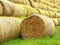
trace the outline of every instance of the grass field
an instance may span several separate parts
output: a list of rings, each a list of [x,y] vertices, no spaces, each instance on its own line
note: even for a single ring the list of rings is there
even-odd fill
[[[18,39],[10,40],[0,44],[1,45],[60,45],[60,27],[56,27],[56,34],[52,37],[48,37],[46,36],[42,38],[31,39],[27,39],[23,40],[24,39]]]

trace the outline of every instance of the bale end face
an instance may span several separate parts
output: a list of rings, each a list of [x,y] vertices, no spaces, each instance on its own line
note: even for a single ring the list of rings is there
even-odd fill
[[[49,23],[51,20],[47,21],[48,19],[46,17],[45,18],[43,18],[43,16],[35,16],[34,14],[33,16],[29,16],[29,17],[22,21],[20,29],[21,28],[21,35],[22,35],[22,38],[26,39],[25,38],[37,38],[37,37],[41,37],[45,35],[48,35],[48,36],[54,35],[55,32],[55,30],[54,30],[55,28],[51,29],[52,27],[54,27],[54,26],[50,26],[51,24],[54,25],[53,23],[52,23],[53,21],[51,23]],[[45,22],[44,19],[46,20]],[[47,28],[50,27],[50,28]],[[50,31],[50,30],[52,30]],[[52,32],[52,31],[54,31]],[[47,21],[47,22],[46,21]],[[49,23],[49,24],[48,23]],[[49,32],[48,31],[49,31]],[[52,33],[52,34],[51,34]]]
[[[23,38],[34,38],[43,36],[44,32],[44,30],[45,26],[43,21],[41,20],[43,19],[39,19],[41,18],[34,16],[32,16],[28,18],[23,21],[21,25],[21,34]]]

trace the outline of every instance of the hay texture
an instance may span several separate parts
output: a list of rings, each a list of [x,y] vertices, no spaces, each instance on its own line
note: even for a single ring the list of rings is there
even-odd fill
[[[9,0],[9,1],[20,4],[30,5],[30,2],[27,0]]]
[[[21,32],[22,38],[25,38],[23,39],[28,38],[32,38],[41,37],[45,35],[49,36],[53,36],[55,32],[55,26],[52,20],[49,18],[45,16],[41,15],[37,14],[39,15],[36,14],[34,14],[30,16],[29,17],[22,21],[21,26]]]
[[[31,1],[31,6],[37,8],[43,9],[44,10],[48,10],[52,11],[59,12],[59,9],[55,8],[52,7],[43,3],[39,3]]]
[[[40,2],[40,0],[31,0],[35,2]]]
[[[51,18],[53,21],[55,25],[56,26],[60,26],[60,18]]]
[[[55,12],[51,11],[43,10],[38,8],[37,11],[38,9],[40,13],[39,14],[47,16],[51,18],[60,18],[60,13]]]
[[[6,41],[7,40],[16,38],[20,36],[20,25],[22,21],[22,19],[13,17],[0,17],[0,42]]]
[[[48,1],[52,3],[58,2],[60,0],[45,0],[43,1]],[[39,2],[43,0],[41,0],[32,0],[35,2]]]
[[[58,9],[60,6],[54,3],[48,2],[50,1],[42,0],[44,1],[40,0],[40,3],[43,3],[50,6]]]
[[[40,3],[38,2],[42,3],[41,2],[49,5],[53,7],[54,7],[53,5],[55,5],[56,8],[57,7],[59,7],[60,5],[60,1],[58,0],[42,0],[44,1],[40,0],[34,0],[32,1],[36,2]],[[49,4],[47,3],[45,2],[49,2]],[[59,6],[57,6],[57,5],[58,5]]]
[[[9,1],[3,0],[5,1],[1,0],[0,1],[0,8],[1,6],[0,11],[1,16],[17,16],[15,17],[20,16],[27,16],[33,14],[39,14],[39,11],[37,9],[33,8],[30,6],[21,4],[13,3]]]

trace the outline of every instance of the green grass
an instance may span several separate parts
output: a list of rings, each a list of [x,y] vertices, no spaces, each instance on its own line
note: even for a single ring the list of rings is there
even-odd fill
[[[21,39],[17,39],[11,40],[1,43],[1,45],[60,45],[60,27],[56,27],[56,32],[54,36],[52,37],[47,37],[47,36],[42,38],[30,39],[24,39],[26,40]]]

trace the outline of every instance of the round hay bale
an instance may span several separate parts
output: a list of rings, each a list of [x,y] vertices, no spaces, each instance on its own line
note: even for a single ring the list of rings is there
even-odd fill
[[[39,12],[36,8],[32,8],[31,6],[21,4],[13,3],[9,1],[4,0],[6,1],[0,0],[0,3],[3,4],[3,8],[2,6],[3,10],[1,9],[2,11],[1,12],[3,17],[4,16],[17,16],[15,17],[20,16],[27,16],[33,14],[39,14]],[[0,7],[1,7],[1,6],[0,5]],[[3,11],[3,14],[2,12]]]
[[[22,20],[22,18],[20,21],[20,18],[10,17],[1,17],[0,20],[0,42],[2,42],[10,39],[14,39],[20,36],[20,24]]]
[[[3,7],[3,14],[1,15],[6,16],[22,16],[22,15],[26,16],[27,14],[26,8],[25,10],[24,7],[22,5],[13,3],[9,1],[4,0],[6,1],[0,0],[1,5],[3,5],[2,9]],[[1,6],[0,5],[0,7],[1,7]]]
[[[2,14],[10,16],[12,15],[13,16],[26,16],[27,14],[26,8],[25,10],[23,6],[21,5],[23,4],[19,4],[13,3],[9,1],[0,1],[3,3],[4,7],[4,13]],[[11,13],[6,13],[9,12],[9,9]],[[5,7],[6,7],[6,8],[5,9]]]
[[[42,10],[47,10],[51,11],[60,12],[57,8],[54,8],[50,6],[43,3],[38,3],[31,1],[32,6],[31,4],[31,6],[37,8],[44,9]]]
[[[53,36],[55,33],[55,26],[52,20],[49,18],[45,16],[37,14],[34,14],[30,16],[26,18],[26,19],[22,21],[20,29],[21,27],[20,31],[21,30],[22,39],[23,37],[24,39],[27,38],[32,38],[41,37],[45,35],[49,36]]]
[[[23,5],[18,4],[20,5],[16,4],[15,4],[15,11],[13,15],[14,16],[27,16],[33,14],[39,14],[39,11],[35,8],[31,8],[33,7],[26,5],[25,6]]]

